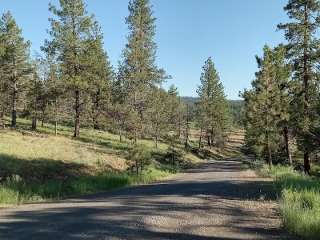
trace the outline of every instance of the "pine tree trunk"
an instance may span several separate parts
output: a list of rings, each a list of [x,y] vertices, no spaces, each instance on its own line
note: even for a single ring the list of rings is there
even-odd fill
[[[36,131],[37,129],[37,118],[34,116],[32,119],[32,128],[31,126],[32,131]]]
[[[122,129],[120,127],[119,132],[119,138],[121,144],[122,142]]]
[[[57,99],[55,99],[54,111],[54,115],[55,129],[55,136],[59,135],[58,134],[58,116],[57,118],[58,112],[58,106]]]
[[[32,124],[31,129],[32,131],[36,131],[37,129],[37,119],[38,115],[37,117],[38,114],[37,109],[38,111],[37,106],[38,102],[36,96],[33,100],[33,110],[34,112],[32,114]],[[42,116],[43,118],[43,115]]]
[[[272,154],[270,144],[269,133],[267,132],[266,134],[267,148],[268,159],[268,163],[271,168],[272,165]]]
[[[269,145],[268,150],[268,163],[271,168],[272,165],[272,155],[271,150]]]
[[[310,130],[309,122],[310,118],[309,114],[309,78],[308,57],[308,38],[307,34],[309,23],[309,18],[308,13],[307,4],[305,4],[304,9],[304,21],[305,25],[304,40],[304,48],[303,63],[303,67],[304,75],[303,73],[304,94],[304,123],[309,125],[303,127],[305,127],[304,134],[304,138],[307,138],[309,130]],[[308,147],[304,146],[304,170],[306,174],[309,174],[311,169],[309,155]],[[303,144],[305,145],[306,143]]]
[[[179,105],[178,120],[178,137],[180,141],[181,136],[182,126],[182,112],[180,108],[181,104],[181,97],[179,97]]]
[[[99,130],[100,128],[97,120],[95,116],[93,118],[93,126],[94,130]]]
[[[174,167],[175,163],[175,154],[173,152],[172,157],[172,164]]]
[[[58,134],[58,123],[56,119],[55,121],[55,136],[59,135]]]
[[[16,128],[17,116],[17,87],[16,83],[14,83],[12,97],[12,113],[11,126],[12,128]]]
[[[134,144],[137,144],[137,129],[135,129],[134,132],[134,140],[133,138]]]
[[[133,102],[134,106],[134,108],[137,112],[138,111],[137,104],[137,93],[135,89],[134,96],[134,104]],[[137,127],[135,124],[134,129],[134,137],[133,141],[134,139],[134,144],[137,144],[137,137],[138,133],[137,131]]]
[[[135,165],[136,169],[136,175],[139,175],[139,165],[137,160],[135,161],[136,167]]]
[[[202,126],[200,130],[199,143],[199,151],[201,149],[202,141],[202,130],[203,132]]]
[[[214,144],[214,134],[213,127],[210,132],[210,134],[211,146],[215,145]]]
[[[189,146],[189,130],[188,125],[187,123],[185,138],[185,148],[188,148]]]
[[[288,128],[289,127],[285,126],[283,131],[285,143],[285,145],[287,156],[290,166],[292,166],[293,162],[292,163],[292,158],[290,150],[289,141],[289,137]]]
[[[308,81],[307,64],[307,59],[305,59],[304,64],[304,68],[306,72],[305,71],[304,78],[304,90],[305,94],[304,95],[304,111],[305,123],[308,124],[308,125],[304,131],[304,137],[305,139],[308,135],[309,129],[309,100],[308,91],[309,85]],[[307,147],[308,146],[304,146],[304,170],[306,174],[309,174],[311,169],[310,164],[309,153]],[[306,144],[305,142],[304,145]]]
[[[309,152],[307,151],[305,151],[304,156],[304,170],[305,174],[310,175],[311,166],[310,165]]]
[[[77,90],[75,92],[75,124],[74,133],[74,137],[79,137],[80,133],[80,92],[81,91]]]
[[[157,150],[158,148],[158,134],[156,134],[155,139],[155,146]]]
[[[5,129],[4,113],[4,111],[1,111],[0,114],[0,129]]]
[[[41,121],[41,125],[42,129],[44,126],[45,118],[45,114],[46,110],[45,107],[42,107],[42,112]],[[35,105],[35,110],[37,108]]]
[[[189,105],[187,105],[187,109],[186,124],[186,132],[185,145],[186,150],[189,146]]]
[[[99,130],[100,129],[98,121],[98,115],[100,114],[96,113],[99,111],[100,103],[100,90],[99,90],[95,93],[94,102],[94,106],[92,111],[93,117],[93,126],[95,130]]]
[[[182,126],[181,121],[181,114],[179,111],[179,118],[178,122],[179,120],[178,125],[178,136],[180,140],[181,137],[181,124]]]

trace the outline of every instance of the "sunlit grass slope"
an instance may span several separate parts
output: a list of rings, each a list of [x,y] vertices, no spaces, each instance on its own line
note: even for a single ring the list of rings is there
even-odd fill
[[[30,201],[38,201],[46,199],[57,199],[72,195],[91,193],[108,190],[119,187],[135,184],[152,182],[167,177],[178,169],[168,166],[165,161],[166,152],[168,145],[162,142],[156,150],[153,140],[141,140],[138,142],[151,152],[153,160],[151,165],[139,176],[127,172],[127,162],[130,158],[129,150],[133,147],[127,139],[120,143],[118,136],[107,132],[88,129],[82,129],[80,138],[72,139],[72,127],[59,126],[59,135],[54,137],[54,129],[52,125],[47,124],[36,132],[29,131],[30,122],[26,120],[19,120],[19,127],[18,131],[6,130],[0,132],[0,185],[0,205],[18,204]],[[185,164],[192,164],[201,160],[193,153],[186,153],[183,160]]]

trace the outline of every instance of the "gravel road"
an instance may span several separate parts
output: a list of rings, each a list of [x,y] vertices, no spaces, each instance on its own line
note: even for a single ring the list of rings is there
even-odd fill
[[[36,240],[40,239],[59,240],[68,239],[117,240],[122,239],[139,240],[143,239],[220,240],[224,239],[229,240],[289,239],[282,230],[272,189],[272,183],[267,179],[258,178],[252,171],[241,171],[240,162],[235,159],[227,159],[223,161],[211,161],[165,182],[123,189],[107,193],[52,203],[32,204],[22,206],[12,209],[0,209],[0,240]]]

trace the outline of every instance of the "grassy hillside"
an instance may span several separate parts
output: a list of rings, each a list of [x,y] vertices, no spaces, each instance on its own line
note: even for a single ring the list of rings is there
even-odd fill
[[[81,137],[76,139],[72,138],[72,128],[59,126],[59,136],[53,136],[54,129],[52,125],[47,124],[36,133],[28,131],[31,122],[25,120],[19,120],[20,127],[17,131],[5,130],[0,132],[0,205],[15,204],[46,199],[56,199],[75,194],[82,194],[108,190],[117,187],[134,184],[151,182],[168,176],[178,170],[176,166],[170,166],[170,160],[166,158],[168,145],[164,143],[159,144],[159,148],[155,149],[153,140],[141,140],[138,142],[151,152],[152,164],[139,176],[132,174],[127,170],[132,146],[129,141],[120,142],[119,137],[107,132],[83,129],[81,133]],[[198,156],[185,152],[180,167],[184,167],[201,160]]]

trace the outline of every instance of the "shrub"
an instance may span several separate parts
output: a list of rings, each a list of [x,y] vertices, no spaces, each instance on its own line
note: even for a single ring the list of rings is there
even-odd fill
[[[141,174],[146,167],[147,166],[151,164],[151,153],[145,146],[139,145],[135,145],[129,152],[129,166],[131,166],[131,170],[135,169],[135,171],[137,175]]]

